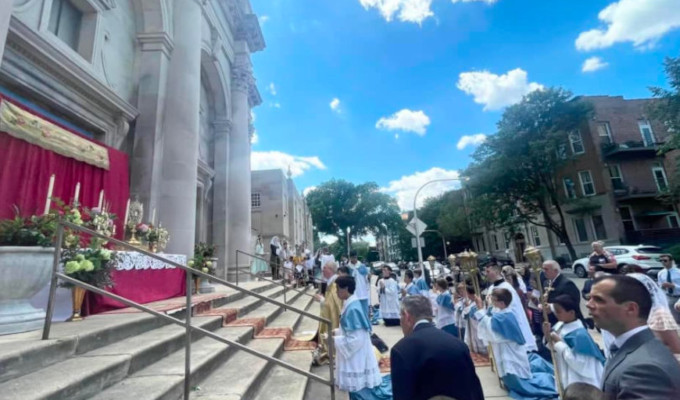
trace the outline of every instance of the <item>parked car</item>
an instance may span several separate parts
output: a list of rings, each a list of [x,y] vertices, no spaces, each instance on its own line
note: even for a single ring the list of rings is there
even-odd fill
[[[489,264],[491,263],[492,259],[495,259],[498,265],[501,266],[509,265],[514,267],[515,264],[513,260],[504,254],[499,254],[491,255],[485,254],[483,255],[479,255],[478,260],[478,264],[481,269],[485,268]]]
[[[634,264],[638,265],[644,269],[647,275],[656,280],[656,276],[663,267],[658,258],[663,254],[662,248],[655,246],[641,244],[632,246],[628,245],[614,246],[608,246],[603,248],[615,256],[617,263],[617,269],[620,271],[626,264]],[[587,276],[589,257],[585,257],[577,260],[572,265],[572,270],[578,277],[583,278]]]

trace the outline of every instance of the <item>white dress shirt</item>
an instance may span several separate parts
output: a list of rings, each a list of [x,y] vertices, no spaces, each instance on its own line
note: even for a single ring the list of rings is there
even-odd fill
[[[673,265],[669,270],[665,268],[658,273],[657,277],[657,281],[660,287],[664,283],[668,282],[667,278],[669,273],[671,278],[671,282],[676,286],[672,290],[672,296],[676,297],[680,297],[680,270],[677,266]],[[669,295],[668,289],[663,289],[665,294]]]
[[[617,346],[618,349],[621,349],[626,342],[633,336],[638,333],[648,328],[647,324],[642,326],[638,327],[630,330],[616,337],[614,341],[613,345]]]

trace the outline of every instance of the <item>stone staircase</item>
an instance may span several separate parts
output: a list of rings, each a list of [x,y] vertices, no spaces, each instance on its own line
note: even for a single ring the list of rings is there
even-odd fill
[[[161,320],[145,313],[93,315],[78,323],[58,323],[53,325],[49,341],[38,340],[40,332],[35,332],[0,341],[0,398],[7,400],[60,399],[77,400],[83,399],[102,400],[127,399],[141,400],[181,399],[183,395],[184,369],[184,328]],[[308,378],[195,332],[192,336],[191,369],[192,399],[201,400],[275,399],[304,400]],[[311,365],[311,350],[284,351],[284,338],[255,338],[253,326],[223,326],[223,316],[198,316],[194,306],[193,324],[273,357],[279,358],[308,371]],[[291,328],[293,332],[312,331],[317,327],[316,321],[262,300],[231,290],[223,297],[212,301],[212,309],[238,309],[238,318],[263,318],[267,327]],[[283,302],[283,287],[267,282],[257,282],[249,288],[269,298]],[[288,289],[287,304],[307,311],[315,304],[312,297]],[[184,310],[169,314],[180,320],[186,315]],[[310,311],[316,315],[318,306]]]

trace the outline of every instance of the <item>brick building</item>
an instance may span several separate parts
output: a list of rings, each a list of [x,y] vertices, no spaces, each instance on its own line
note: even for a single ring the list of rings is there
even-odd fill
[[[654,244],[665,246],[680,242],[680,221],[676,205],[665,204],[658,198],[669,186],[668,178],[674,173],[676,158],[675,152],[664,155],[657,154],[660,147],[669,135],[662,123],[647,119],[647,107],[651,100],[647,99],[627,100],[620,96],[582,96],[576,100],[590,102],[594,109],[593,116],[582,124],[580,129],[572,134],[564,148],[565,156],[572,156],[557,177],[562,193],[568,233],[578,255],[590,253],[590,243],[595,240],[602,240],[607,244]],[[508,230],[479,230],[473,234],[473,243],[479,251],[494,253],[508,250],[516,257],[520,257],[525,247],[531,245],[540,248],[545,256],[569,258],[566,246],[544,228],[527,224],[514,227],[515,234],[511,235]],[[557,254],[551,254],[549,244],[553,240]]]

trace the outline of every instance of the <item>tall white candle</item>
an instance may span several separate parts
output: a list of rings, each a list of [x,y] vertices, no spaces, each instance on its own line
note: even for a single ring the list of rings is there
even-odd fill
[[[130,203],[130,199],[128,199],[126,207],[124,222],[124,226],[127,226],[128,219],[129,213]]]
[[[48,189],[47,197],[45,205],[44,214],[47,215],[49,211],[51,203],[51,198],[53,193],[53,189],[55,180],[55,174],[52,174],[50,178]]]
[[[152,213],[151,220],[151,224],[155,224],[155,220],[156,210],[157,209],[153,208]]]
[[[98,206],[99,209],[102,210],[104,198],[104,191],[103,188],[100,192]]]
[[[80,183],[81,182],[77,182],[77,184],[75,188],[74,203],[74,204],[78,204],[79,202]]]

